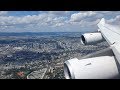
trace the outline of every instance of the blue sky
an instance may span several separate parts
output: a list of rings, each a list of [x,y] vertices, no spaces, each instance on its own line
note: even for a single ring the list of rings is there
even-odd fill
[[[120,11],[0,11],[0,32],[81,32],[86,31],[84,32],[91,31],[97,31],[97,24],[100,20],[100,19],[104,17],[108,23],[120,25]]]

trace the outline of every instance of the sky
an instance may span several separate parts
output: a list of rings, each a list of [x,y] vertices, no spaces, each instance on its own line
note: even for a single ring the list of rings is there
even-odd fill
[[[97,23],[99,22],[101,18],[105,18],[107,23],[118,25],[120,25],[120,11],[0,11],[0,32],[78,32],[97,31],[98,27],[97,28]]]

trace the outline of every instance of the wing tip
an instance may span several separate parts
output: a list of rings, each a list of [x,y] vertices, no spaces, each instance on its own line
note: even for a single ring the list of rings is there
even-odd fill
[[[101,28],[100,27],[105,25],[105,20],[106,19],[102,18],[97,25],[99,28]],[[101,30],[99,29],[98,29],[99,32]]]
[[[97,25],[100,26],[105,24],[105,19],[103,17]]]
[[[104,24],[105,24],[105,20],[106,19],[102,18],[99,23]]]

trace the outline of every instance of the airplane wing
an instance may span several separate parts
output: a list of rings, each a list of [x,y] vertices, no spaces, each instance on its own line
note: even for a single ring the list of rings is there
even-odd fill
[[[114,53],[114,54],[116,57],[120,65],[120,28],[116,26],[115,26],[105,23],[105,19],[103,17],[99,23],[98,22],[99,31],[100,31],[102,35],[109,44]]]
[[[120,28],[113,26],[109,24],[107,24],[106,25],[105,20],[103,17],[100,22],[98,24],[99,30],[108,43],[111,45],[114,43],[120,43]]]
[[[103,50],[96,52],[93,54],[87,56],[80,59],[76,58],[71,59],[64,62],[64,70],[65,78],[68,79],[107,79],[120,78],[120,45],[120,28],[116,26],[108,24],[106,22],[104,18],[102,18],[98,24],[97,23],[99,30],[98,28],[98,32],[90,33],[86,33],[81,35],[81,41],[83,45],[92,44],[94,44],[101,41],[105,39],[108,42],[109,46],[110,47]]]

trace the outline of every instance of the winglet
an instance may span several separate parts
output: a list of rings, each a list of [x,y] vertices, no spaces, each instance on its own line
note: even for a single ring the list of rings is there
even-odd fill
[[[104,26],[105,24],[105,19],[103,17],[98,24],[97,24],[100,29],[101,25]]]
[[[99,23],[103,25],[105,24],[105,20],[106,19],[102,18]]]

